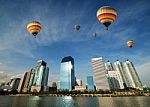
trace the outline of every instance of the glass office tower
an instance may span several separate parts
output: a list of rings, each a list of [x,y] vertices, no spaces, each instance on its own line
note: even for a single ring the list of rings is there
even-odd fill
[[[90,91],[95,91],[94,84],[93,76],[87,76],[87,89]]]
[[[49,68],[47,67],[46,66],[46,62],[42,61],[44,60],[40,60],[38,61],[37,62],[37,66],[33,69],[35,69],[35,72],[33,80],[33,86],[41,86],[41,90],[43,90],[46,86],[47,88],[48,78],[49,72]]]
[[[75,79],[74,64],[74,59],[70,56],[66,57],[64,57],[61,62],[60,75],[60,89],[63,90],[70,90],[74,89],[75,83]]]

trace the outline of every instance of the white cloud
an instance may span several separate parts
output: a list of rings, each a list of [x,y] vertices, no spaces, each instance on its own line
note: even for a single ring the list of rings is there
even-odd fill
[[[144,86],[144,84],[145,84],[149,86],[150,86],[150,77],[149,79],[150,73],[150,61],[145,63],[141,65],[140,64],[137,68],[137,71],[141,80]]]

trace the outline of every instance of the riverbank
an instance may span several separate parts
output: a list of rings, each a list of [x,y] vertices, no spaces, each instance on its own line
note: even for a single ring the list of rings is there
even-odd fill
[[[115,94],[10,94],[6,96],[56,96],[57,97],[61,96],[65,96],[80,97],[123,97],[138,96],[150,96],[150,93],[119,93]]]

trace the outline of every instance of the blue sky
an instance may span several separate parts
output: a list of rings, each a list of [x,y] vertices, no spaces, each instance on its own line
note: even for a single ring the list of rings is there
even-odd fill
[[[62,58],[66,56],[71,55],[75,60],[75,70],[77,78],[83,79],[85,81],[87,75],[92,75],[91,58],[99,56],[103,56],[106,61],[109,60],[113,63],[118,59],[123,62],[128,58],[133,62],[141,79],[144,84],[150,85],[150,81],[149,77],[150,73],[149,68],[150,70],[150,36],[149,38],[150,30],[150,20],[149,22],[150,16],[150,5],[149,7],[150,1],[148,0],[82,0],[17,0],[0,0],[0,75],[7,74],[20,75],[27,71],[35,65],[37,60],[41,59],[45,60],[50,68],[50,76],[49,81],[55,81],[59,80],[59,76],[60,64]],[[101,6],[108,5],[113,7],[117,10],[118,16],[116,21],[110,26],[109,31],[106,31],[104,25],[98,22],[96,15],[96,12]],[[42,31],[38,34],[36,39],[33,38],[31,34],[27,32],[26,25],[33,20],[39,21],[42,25]],[[135,46],[131,49],[127,47],[126,42],[131,39],[135,41]],[[80,31],[75,31],[73,28],[76,23],[81,25]],[[94,32],[98,33],[96,38],[92,38],[92,33]]]

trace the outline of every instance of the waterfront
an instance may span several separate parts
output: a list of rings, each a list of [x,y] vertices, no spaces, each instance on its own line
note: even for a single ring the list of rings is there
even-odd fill
[[[42,96],[38,97],[40,96],[0,96],[0,107],[149,107],[150,103],[150,97],[141,96],[131,97],[74,97],[68,96],[58,97]]]

